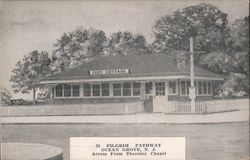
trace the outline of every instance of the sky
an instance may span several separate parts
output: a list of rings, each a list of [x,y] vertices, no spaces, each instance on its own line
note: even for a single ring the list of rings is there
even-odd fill
[[[88,28],[102,29],[108,37],[112,32],[123,31],[130,31],[133,33],[142,33],[146,38],[147,42],[151,43],[154,39],[154,36],[152,32],[152,27],[158,19],[166,15],[172,14],[176,10],[192,5],[196,5],[203,2],[214,4],[222,11],[228,14],[228,18],[229,22],[233,22],[236,19],[249,15],[249,0],[154,0],[139,0],[135,1],[129,0],[108,0],[100,1],[96,0],[82,1],[68,1],[66,0],[62,1],[52,0],[34,1],[30,0],[26,1],[8,0],[10,1],[0,1],[0,70],[0,85],[5,87],[11,91],[9,80],[13,69],[17,61],[21,60],[23,56],[34,50],[44,51],[52,52],[54,43],[59,39],[62,33],[72,31],[80,26]],[[19,94],[18,96],[23,96]]]

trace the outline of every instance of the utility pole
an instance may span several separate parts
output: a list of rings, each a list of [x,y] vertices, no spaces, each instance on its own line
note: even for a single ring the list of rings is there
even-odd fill
[[[194,77],[194,57],[193,42],[193,37],[190,37],[190,84],[189,93],[189,97],[191,100],[191,113],[195,113],[195,100],[196,96],[195,92]]]

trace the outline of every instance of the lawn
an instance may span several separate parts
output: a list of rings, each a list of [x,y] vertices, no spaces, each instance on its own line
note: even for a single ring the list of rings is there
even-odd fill
[[[61,147],[64,151],[64,159],[69,160],[69,137],[102,136],[100,137],[111,136],[125,137],[134,136],[147,136],[186,137],[186,151],[187,159],[198,160],[233,160],[246,159],[249,155],[249,123],[245,122],[246,123],[234,123],[212,124],[206,124],[200,125],[196,124],[184,125],[160,124],[144,125],[140,124],[128,125],[72,125],[10,125],[3,125],[3,142],[27,142],[49,144]]]

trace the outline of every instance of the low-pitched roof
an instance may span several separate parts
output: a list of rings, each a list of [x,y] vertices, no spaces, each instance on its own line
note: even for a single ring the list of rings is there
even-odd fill
[[[165,54],[145,54],[141,55],[137,54],[138,55],[125,55],[107,56],[103,56],[95,59],[91,61],[85,63],[74,68],[69,69],[51,76],[44,79],[41,81],[56,80],[82,79],[100,78],[121,77],[130,77],[151,76],[159,76],[157,75],[166,76],[176,76],[181,75],[190,76],[190,66],[188,63],[183,71],[178,71],[177,68],[176,60],[173,56]],[[108,75],[90,75],[89,70],[109,70],[112,69],[130,69],[130,74]],[[194,66],[195,76],[204,77],[208,77],[218,79],[224,79],[221,75],[216,74],[202,68]]]

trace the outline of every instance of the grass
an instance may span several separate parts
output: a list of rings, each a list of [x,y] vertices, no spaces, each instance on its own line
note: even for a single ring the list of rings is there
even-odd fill
[[[249,123],[245,122],[246,123],[235,123],[213,124],[206,124],[200,125],[196,124],[184,125],[181,124],[177,125],[163,124],[141,125],[137,124],[129,125],[78,125],[80,124],[72,125],[3,125],[3,142],[27,142],[48,144],[60,147],[64,150],[64,159],[69,160],[69,137],[94,137],[98,136],[103,137],[117,136],[118,137],[143,136],[143,137],[147,136],[154,137],[158,136],[175,137],[186,137],[186,154],[188,160],[233,160],[246,159],[249,155]]]

